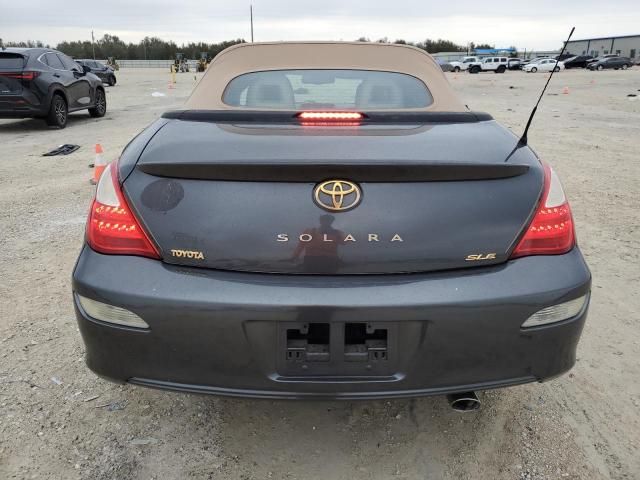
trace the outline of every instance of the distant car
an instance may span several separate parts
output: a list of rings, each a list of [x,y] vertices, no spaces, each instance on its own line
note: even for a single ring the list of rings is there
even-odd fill
[[[462,61],[456,61],[448,62],[452,65],[454,72],[464,71],[468,70],[469,66],[474,63],[479,63],[482,58],[474,56],[470,56],[468,57],[463,57]]]
[[[618,57],[620,55],[614,54],[607,54],[605,55],[596,57],[592,57],[591,59],[587,61],[587,68],[591,63],[595,63],[608,58]]]
[[[114,86],[117,81],[113,68],[102,63],[98,61],[89,59],[78,59],[75,61],[87,70],[99,77],[103,83],[106,83],[110,86]]]
[[[507,70],[508,62],[508,57],[488,57],[479,62],[471,63],[468,69],[469,73],[476,74],[485,71],[492,71],[495,73],[503,73]]]
[[[564,53],[564,54],[553,57],[555,59],[561,61],[565,61],[570,58],[574,57],[574,54],[568,53]]]
[[[580,55],[578,56],[574,56],[564,60],[564,64],[566,69],[575,68],[586,68],[587,64],[594,58],[589,55]]]
[[[633,65],[630,59],[626,57],[615,56],[613,57],[604,58],[596,62],[591,63],[587,66],[591,70],[616,69],[615,70],[621,69],[625,70]]]
[[[451,63],[444,61],[445,60],[436,59],[436,61],[440,66],[443,72],[450,72],[454,70],[454,68]]]
[[[66,126],[69,112],[87,109],[92,117],[104,117],[107,108],[105,91],[100,79],[91,73],[85,72],[82,67],[66,55],[56,50],[41,48],[7,48],[0,51],[0,118],[44,118],[48,125],[62,128]]]
[[[510,70],[517,70],[522,68],[522,64],[523,60],[519,58],[509,58],[507,62],[508,67],[506,67]]]
[[[539,57],[535,57],[531,59],[527,59],[522,62],[522,68],[524,68],[524,66],[529,64],[536,63],[541,60],[551,58],[547,56],[541,56]]]
[[[558,71],[565,69],[564,63],[555,59],[550,58],[542,59],[535,63],[530,63],[524,66],[523,70],[528,73],[543,72],[549,72],[553,70]]]

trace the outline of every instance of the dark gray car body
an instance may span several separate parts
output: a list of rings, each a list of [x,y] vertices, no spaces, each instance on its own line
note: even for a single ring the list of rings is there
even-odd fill
[[[102,254],[84,246],[72,276],[76,313],[87,350],[87,364],[98,374],[112,380],[174,390],[266,398],[369,398],[426,395],[493,388],[553,378],[571,369],[588,307],[570,320],[524,330],[520,325],[539,309],[589,294],[591,276],[577,246],[564,255],[533,256],[509,260],[510,254],[534,213],[543,188],[543,169],[535,154],[526,145],[513,152],[517,138],[485,114],[424,115],[413,118],[388,113],[387,120],[350,128],[305,128],[293,122],[276,122],[252,118],[177,112],[157,121],[126,146],[118,166],[125,196],[162,254],[162,260]],[[334,229],[357,239],[337,248],[336,258],[317,262],[295,257],[298,234],[314,230],[325,212],[311,200],[314,185],[328,178],[345,178],[361,185],[363,202],[353,210],[332,214]],[[326,362],[286,362],[289,332],[303,332],[312,324],[326,325],[329,354]],[[143,317],[150,327],[144,331],[103,323],[88,316],[77,301],[77,294],[124,308]],[[384,328],[389,356],[384,361],[356,362],[346,346],[352,325],[363,325],[368,333]],[[203,252],[204,260],[174,257],[169,252],[176,248]],[[495,258],[480,264],[464,260],[469,254],[495,251]],[[398,233],[403,242],[367,241],[371,232],[386,240]],[[285,233],[291,241],[278,243],[278,235]]]
[[[113,68],[98,61],[90,59],[75,59],[76,62],[84,68],[84,70],[90,72],[98,77],[103,83],[107,83],[111,86],[115,85],[117,81],[114,70]]]
[[[634,66],[629,58],[625,57],[614,56],[605,58],[588,63],[587,68],[591,70],[612,69],[625,69]]]
[[[52,99],[56,94],[63,96],[66,101],[69,112],[95,108],[97,90],[103,90],[102,81],[96,76],[90,73],[85,73],[80,66],[69,57],[55,50],[42,48],[9,48],[0,51],[0,59],[18,58],[22,61],[4,68],[0,62],[0,118],[18,118],[45,117],[49,112]],[[11,74],[19,74],[26,71],[36,73],[38,77],[29,81],[12,78]],[[59,63],[54,66],[49,66],[47,59],[50,55]]]

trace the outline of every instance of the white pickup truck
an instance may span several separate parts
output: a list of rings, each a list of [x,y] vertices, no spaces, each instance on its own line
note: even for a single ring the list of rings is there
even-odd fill
[[[482,72],[491,71],[495,73],[503,73],[507,70],[508,66],[508,57],[488,57],[482,59],[482,61],[470,63],[468,69],[469,73],[473,73],[473,74]]]
[[[453,71],[458,72],[468,70],[469,66],[474,63],[477,63],[481,61],[480,57],[473,56],[463,57],[462,61],[454,61],[448,62],[453,66]]]

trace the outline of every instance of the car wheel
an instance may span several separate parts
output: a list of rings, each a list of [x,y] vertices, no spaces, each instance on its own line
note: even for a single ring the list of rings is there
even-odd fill
[[[116,79],[114,75],[111,75],[108,80],[108,85],[112,87],[116,84]]]
[[[94,107],[89,109],[89,114],[93,117],[103,117],[105,114],[107,109],[105,92],[100,88],[96,90],[96,94],[95,103]]]
[[[560,71],[560,67],[555,66],[557,67],[554,68],[554,72],[558,72]]]
[[[460,72],[460,68],[459,66],[455,66],[454,68],[454,72],[456,73]]]
[[[66,127],[68,115],[68,108],[67,103],[63,96],[59,94],[54,94],[52,98],[49,111],[46,118],[46,121],[49,126],[57,127],[61,129]]]
[[[533,73],[537,72],[538,68],[537,70],[537,67],[532,67],[530,71]]]
[[[505,72],[506,71],[506,67],[504,65],[500,65],[495,72],[496,73],[501,74]]]
[[[622,64],[622,69],[625,70],[629,67],[627,66],[629,65],[625,64],[623,66]]]
[[[604,69],[605,68],[601,65],[598,65],[597,68],[598,71],[600,71]]]

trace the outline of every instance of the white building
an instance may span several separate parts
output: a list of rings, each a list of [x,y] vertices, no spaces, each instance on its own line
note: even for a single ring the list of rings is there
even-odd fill
[[[571,40],[567,45],[566,52],[578,55],[589,55],[597,57],[609,54],[614,54],[635,59],[640,56],[640,34],[636,35],[605,37],[577,40]]]

